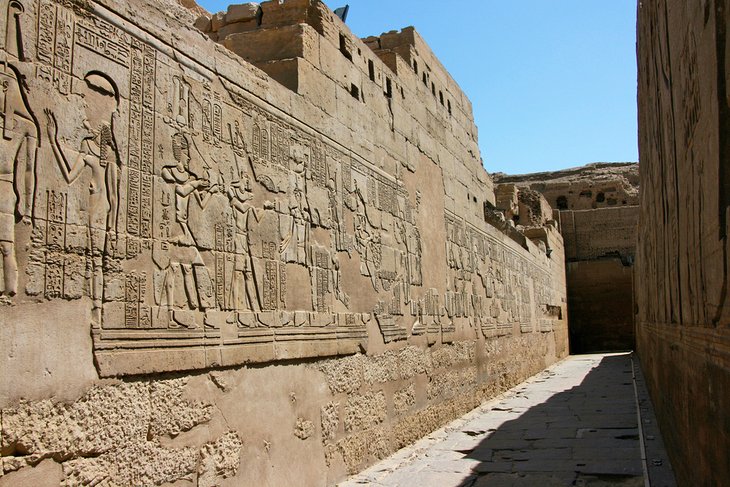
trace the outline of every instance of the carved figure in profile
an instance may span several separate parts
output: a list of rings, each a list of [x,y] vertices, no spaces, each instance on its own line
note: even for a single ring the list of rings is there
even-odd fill
[[[370,276],[373,287],[375,291],[379,291],[377,270],[380,266],[382,257],[381,236],[379,232],[371,222],[367,212],[367,205],[364,197],[355,180],[353,193],[356,201],[356,208],[354,216],[354,230],[357,249],[363,260],[361,264],[361,274],[365,276]]]
[[[114,238],[116,234],[118,213],[120,160],[114,135],[113,117],[117,110],[119,102],[119,93],[113,81],[103,73],[93,71],[86,74],[80,95],[84,98],[85,118],[82,125],[87,132],[82,139],[78,150],[63,148],[58,140],[58,128],[55,114],[50,109],[45,111],[47,122],[47,134],[58,166],[67,184],[73,184],[88,167],[90,171],[88,210],[89,244],[93,267],[91,293],[95,308],[100,310],[103,290],[103,275],[102,256],[105,251],[109,234]]]
[[[215,307],[215,298],[210,274],[195,244],[194,237],[188,225],[188,220],[191,195],[203,210],[214,193],[219,191],[219,184],[211,184],[208,178],[199,176],[191,167],[192,162],[199,163],[191,158],[191,142],[186,134],[179,132],[172,134],[172,146],[175,163],[166,165],[161,170],[162,179],[174,185],[176,220],[180,227],[180,232],[171,238],[172,248],[155,252],[154,259],[164,275],[160,277],[165,284],[164,300],[161,305],[171,310],[175,304],[174,285],[176,275],[181,272],[187,301],[189,308],[206,310]],[[173,312],[173,327],[196,328],[198,324],[191,322],[184,322],[174,319],[175,314]]]
[[[252,311],[260,311],[260,299],[255,281],[253,261],[250,250],[249,234],[251,218],[260,221],[261,213],[249,202],[253,197],[249,175],[242,172],[240,179],[232,184],[228,190],[228,196],[235,215],[236,230],[235,243],[235,259],[233,279],[233,284],[229,292],[229,299],[235,309],[240,309],[241,305],[246,309]]]
[[[202,177],[190,168],[191,158],[190,148],[191,143],[187,136],[181,132],[176,132],[172,137],[172,143],[173,155],[176,163],[162,168],[161,175],[164,180],[175,185],[175,197],[176,219],[183,233],[173,237],[172,242],[182,245],[194,245],[195,241],[188,224],[190,198],[191,194],[201,207],[205,208],[213,193],[219,190],[217,183],[212,185],[207,177]]]
[[[0,254],[2,254],[3,286],[0,295],[11,297],[17,293],[18,274],[15,247],[15,222],[20,219],[29,224],[32,211],[34,191],[34,176],[37,148],[40,144],[39,125],[29,106],[26,93],[27,89],[23,77],[14,64],[23,62],[20,27],[20,16],[24,11],[22,4],[14,0],[9,2],[7,8],[4,57],[0,71],[0,105],[3,109],[0,115],[2,127],[2,137],[0,141]]]
[[[309,237],[311,216],[308,203],[306,199],[304,172],[304,164],[298,161],[294,167],[294,174],[290,182],[288,209],[291,219],[291,223],[288,229],[285,228],[283,240],[280,247],[280,252],[285,262],[293,262],[306,265],[309,259]]]

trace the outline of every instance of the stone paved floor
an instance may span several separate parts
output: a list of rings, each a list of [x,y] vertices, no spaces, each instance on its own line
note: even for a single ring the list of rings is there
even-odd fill
[[[571,356],[449,425],[345,482],[341,486],[373,485],[380,486],[449,486],[460,487],[503,486],[538,487],[561,486],[631,486],[674,487],[674,481],[643,385],[638,363],[634,367],[631,353]],[[639,428],[637,409],[641,412],[641,422],[644,428]],[[648,425],[653,434],[647,436],[643,431]]]

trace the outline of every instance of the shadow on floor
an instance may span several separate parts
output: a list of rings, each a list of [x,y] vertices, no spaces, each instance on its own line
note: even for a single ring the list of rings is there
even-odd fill
[[[504,486],[544,487],[551,486],[643,486],[644,482],[630,354],[606,356],[585,377],[581,384],[552,396],[548,387],[541,392],[546,396],[545,402],[525,410],[518,418],[502,423],[498,428],[463,432],[473,436],[488,435],[476,448],[463,452],[467,458],[480,461],[473,469],[474,474],[463,482],[459,487]],[[520,410],[519,398],[527,399],[525,386],[517,388],[516,402],[510,399],[509,411]],[[491,411],[504,410],[496,406]],[[537,394],[532,387],[530,394]],[[559,376],[550,381],[559,381]]]

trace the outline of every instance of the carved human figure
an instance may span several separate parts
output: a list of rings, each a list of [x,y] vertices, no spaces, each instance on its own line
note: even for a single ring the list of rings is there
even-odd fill
[[[173,246],[166,253],[160,252],[156,260],[165,273],[164,278],[166,286],[164,307],[170,308],[175,304],[174,291],[175,275],[182,273],[184,287],[189,308],[205,310],[214,307],[215,302],[210,274],[195,244],[193,235],[188,225],[188,220],[191,195],[203,210],[214,193],[219,191],[219,184],[211,184],[207,176],[203,179],[191,169],[191,143],[187,136],[180,131],[172,135],[172,146],[175,163],[166,165],[161,170],[162,179],[174,185],[176,218],[182,232],[169,239]],[[196,327],[196,323],[178,322],[172,326]]]
[[[103,277],[102,256],[106,249],[108,236],[114,238],[116,234],[118,209],[120,161],[113,131],[113,116],[118,107],[119,94],[115,84],[107,75],[97,72],[90,72],[84,77],[85,82],[80,93],[84,100],[85,116],[83,123],[86,133],[82,139],[78,150],[63,148],[58,140],[58,128],[55,114],[49,110],[45,110],[47,122],[47,133],[56,162],[68,184],[73,184],[88,167],[90,171],[88,210],[89,244],[93,265],[91,292],[95,308],[100,310],[103,290]]]
[[[232,184],[228,190],[228,195],[232,209],[234,210],[236,226],[235,247],[236,254],[234,267],[233,284],[229,291],[229,299],[235,309],[240,309],[241,304],[246,310],[260,311],[260,299],[255,281],[253,261],[251,254],[248,234],[250,229],[251,218],[260,221],[261,213],[249,202],[253,197],[251,190],[250,179],[247,173],[242,173],[240,179]]]
[[[375,291],[379,291],[379,287],[377,275],[377,270],[380,266],[382,256],[381,239],[381,235],[372,224],[367,212],[367,206],[363,195],[355,180],[353,193],[356,201],[356,208],[354,218],[354,230],[357,248],[363,260],[361,264],[361,275],[370,276]]]
[[[304,265],[308,262],[308,256],[310,221],[311,219],[308,204],[306,200],[304,173],[304,163],[297,163],[294,168],[294,176],[290,184],[288,207],[289,213],[291,217],[291,223],[284,236],[280,248],[280,252],[285,262],[295,262]]]
[[[0,295],[12,296],[17,293],[18,270],[15,249],[15,224],[18,217],[28,224],[31,216],[34,192],[34,173],[37,147],[39,146],[39,129],[37,121],[28,104],[24,79],[15,65],[23,62],[22,50],[20,44],[20,16],[25,10],[20,2],[10,1],[7,8],[4,57],[0,71],[0,98],[2,133],[0,141],[0,252],[2,256],[3,286]]]
[[[202,208],[205,208],[212,195],[219,190],[217,183],[212,185],[207,177],[203,178],[190,169],[191,156],[190,149],[191,143],[185,134],[178,132],[172,135],[172,146],[175,164],[167,165],[162,168],[161,175],[164,180],[175,185],[175,197],[176,219],[183,233],[172,238],[171,242],[183,245],[194,245],[195,241],[188,224],[190,198],[191,194]]]

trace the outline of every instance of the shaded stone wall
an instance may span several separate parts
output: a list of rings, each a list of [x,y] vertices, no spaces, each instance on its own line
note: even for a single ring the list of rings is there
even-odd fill
[[[677,478],[682,485],[726,485],[730,480],[730,465],[726,458],[730,447],[730,426],[727,412],[730,408],[730,308],[728,304],[728,224],[730,216],[729,147],[730,108],[727,90],[729,6],[725,0],[693,2],[652,0],[640,2],[638,15],[639,114],[640,170],[642,191],[636,278],[638,348]]]
[[[557,214],[566,250],[566,260],[571,261],[583,261],[594,260],[613,256],[623,260],[628,265],[632,264],[636,251],[637,224],[639,216],[639,206],[628,206],[619,208],[607,208],[592,210],[562,210]]]
[[[2,283],[0,290],[0,485],[85,485],[98,482],[119,485],[159,485],[181,481],[201,485],[329,485],[428,433],[567,354],[563,241],[553,225],[540,226],[525,235],[484,210],[496,199],[481,163],[470,103],[413,28],[361,42],[319,1],[293,0],[238,7],[206,21],[172,1],[114,2],[5,0],[1,4],[3,102],[0,171],[0,235]],[[235,27],[220,45],[222,24],[244,24],[253,10],[253,25]]]
[[[568,294],[568,308],[570,328],[570,345],[572,353],[583,353],[599,351],[632,350],[635,346],[633,294],[633,267],[624,265],[620,258],[568,262],[566,271]]]
[[[528,188],[541,193],[554,209],[554,215],[565,245],[571,353],[580,353],[611,350],[632,350],[635,346],[633,292],[633,264],[636,252],[637,224],[639,216],[639,198],[638,163],[595,163],[580,167],[558,171],[519,175],[495,174],[497,204],[511,205],[507,188]]]

